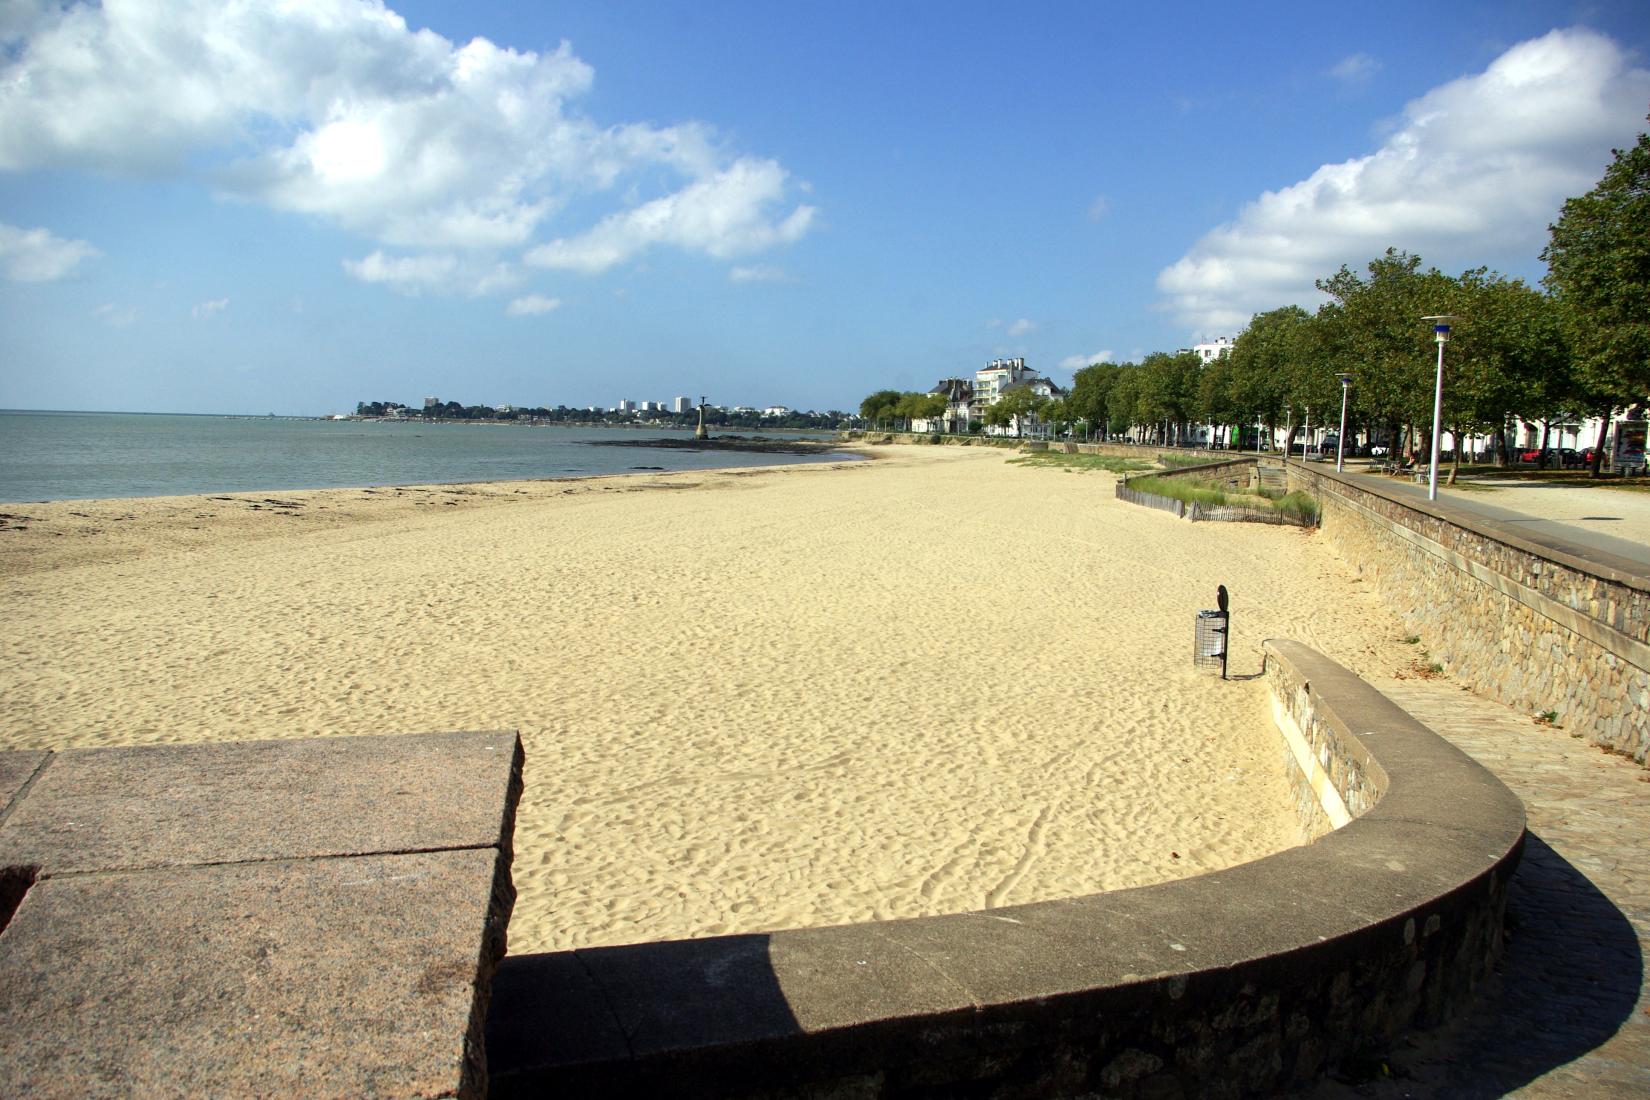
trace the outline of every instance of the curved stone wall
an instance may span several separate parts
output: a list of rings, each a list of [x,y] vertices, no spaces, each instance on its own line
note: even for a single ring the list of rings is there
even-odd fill
[[[487,1030],[493,1095],[576,1095],[945,1097],[963,1095],[1258,1096],[1310,1082],[1335,1065],[1376,1054],[1407,1028],[1441,1022],[1467,997],[1498,955],[1506,885],[1524,841],[1523,807],[1494,777],[1340,666],[1293,642],[1271,642],[1266,665],[1281,721],[1294,726],[1311,762],[1297,783],[1321,809],[1324,789],[1364,813],[1312,843],[1224,871],[1149,887],[951,916],[511,957],[498,970]]]

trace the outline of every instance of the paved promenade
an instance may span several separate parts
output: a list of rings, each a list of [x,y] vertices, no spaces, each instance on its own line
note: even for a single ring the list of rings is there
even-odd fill
[[[1644,537],[1650,505],[1650,494],[1609,487],[1551,483],[1528,484],[1479,478],[1477,489],[1448,488],[1440,481],[1438,503],[1461,509],[1468,514],[1503,525],[1533,543],[1576,556],[1587,557],[1622,571],[1643,573],[1650,568],[1650,538]],[[1425,503],[1428,485],[1407,479],[1367,473],[1361,467],[1348,466],[1346,472],[1384,491]]]
[[[1502,963],[1469,1016],[1439,1031],[1420,1036],[1394,1052],[1387,1076],[1359,1083],[1330,1082],[1312,1094],[1318,1100],[1349,1097],[1650,1097],[1650,1000],[1644,975],[1650,925],[1650,771],[1611,754],[1445,681],[1407,681],[1376,684],[1387,695],[1495,773],[1526,804],[1530,836],[1521,865],[1509,889],[1509,940]]]

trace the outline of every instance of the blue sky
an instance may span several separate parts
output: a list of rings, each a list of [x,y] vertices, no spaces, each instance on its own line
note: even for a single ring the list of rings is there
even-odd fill
[[[1453,272],[1481,263],[1534,281],[1546,229],[1564,196],[1587,190],[1650,114],[1650,21],[1639,3],[1418,5],[1040,4],[394,4],[320,0],[287,6],[190,0],[86,6],[0,0],[0,407],[323,414],[375,399],[595,406],[706,393],[714,403],[849,409],[878,387],[925,388],[1002,355],[1020,355],[1061,382],[1092,357],[1128,359],[1239,331],[1250,313],[1294,301],[1314,307],[1313,279],[1398,246]]]

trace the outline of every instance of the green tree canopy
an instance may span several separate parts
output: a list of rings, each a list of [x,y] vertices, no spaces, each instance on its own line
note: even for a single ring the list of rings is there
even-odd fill
[[[1614,151],[1612,163],[1594,189],[1564,203],[1558,221],[1550,227],[1550,240],[1541,257],[1549,264],[1545,284],[1554,298],[1574,364],[1576,387],[1582,399],[1608,421],[1611,408],[1642,402],[1650,391],[1650,134],[1641,134],[1632,149]]]

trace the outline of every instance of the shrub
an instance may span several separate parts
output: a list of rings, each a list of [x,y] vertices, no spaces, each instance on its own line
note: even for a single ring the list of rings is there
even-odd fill
[[[1301,491],[1293,491],[1274,501],[1273,506],[1278,512],[1299,521],[1312,525],[1318,524],[1320,511],[1318,501],[1309,494]]]
[[[1178,500],[1187,503],[1196,503],[1211,506],[1225,505],[1228,499],[1222,491],[1177,479],[1148,476],[1128,480],[1127,487],[1136,491]]]

